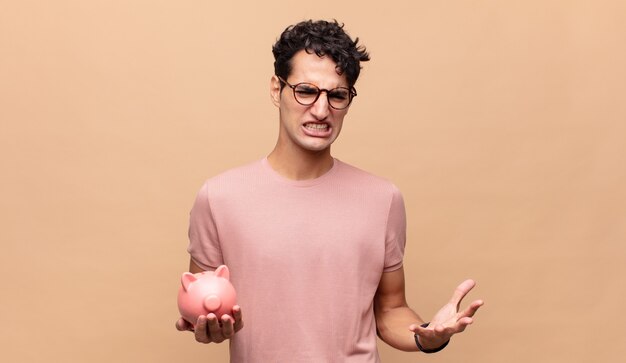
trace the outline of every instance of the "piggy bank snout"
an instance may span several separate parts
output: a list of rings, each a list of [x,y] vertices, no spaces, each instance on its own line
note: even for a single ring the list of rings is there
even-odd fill
[[[219,310],[222,304],[221,299],[216,295],[208,295],[204,300],[204,307],[209,311],[215,311]]]

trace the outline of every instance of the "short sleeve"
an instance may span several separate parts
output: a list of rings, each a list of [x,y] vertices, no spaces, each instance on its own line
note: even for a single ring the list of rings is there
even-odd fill
[[[394,185],[392,199],[390,205],[386,229],[385,252],[385,263],[384,272],[390,272],[399,269],[402,265],[406,240],[406,213],[403,198],[399,190]]]
[[[193,261],[200,267],[207,270],[213,270],[223,263],[223,259],[220,246],[219,239],[218,230],[214,220],[209,199],[208,183],[205,183],[197,194],[195,201],[190,213],[190,218],[188,234],[189,240],[188,251]]]

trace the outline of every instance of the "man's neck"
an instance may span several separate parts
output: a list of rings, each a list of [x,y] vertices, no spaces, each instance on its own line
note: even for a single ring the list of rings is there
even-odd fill
[[[296,180],[304,180],[317,178],[328,172],[333,166],[334,160],[330,153],[330,148],[318,152],[314,152],[303,150],[284,150],[277,147],[268,155],[267,159],[271,167],[278,173],[287,179]]]

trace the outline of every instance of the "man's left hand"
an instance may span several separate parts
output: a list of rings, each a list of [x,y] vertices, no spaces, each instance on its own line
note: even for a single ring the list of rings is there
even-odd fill
[[[426,329],[417,324],[413,324],[408,328],[418,336],[420,344],[426,349],[436,349],[446,343],[453,335],[464,331],[468,325],[472,324],[474,315],[477,311],[484,303],[482,300],[475,300],[463,311],[459,312],[461,302],[466,295],[475,285],[474,280],[466,280],[457,287],[450,301],[439,310],[432,319]]]

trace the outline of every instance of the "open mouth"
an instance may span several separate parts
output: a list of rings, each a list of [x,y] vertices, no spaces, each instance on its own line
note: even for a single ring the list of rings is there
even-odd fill
[[[326,131],[331,127],[326,123],[305,123],[304,126],[307,129],[313,131]]]

